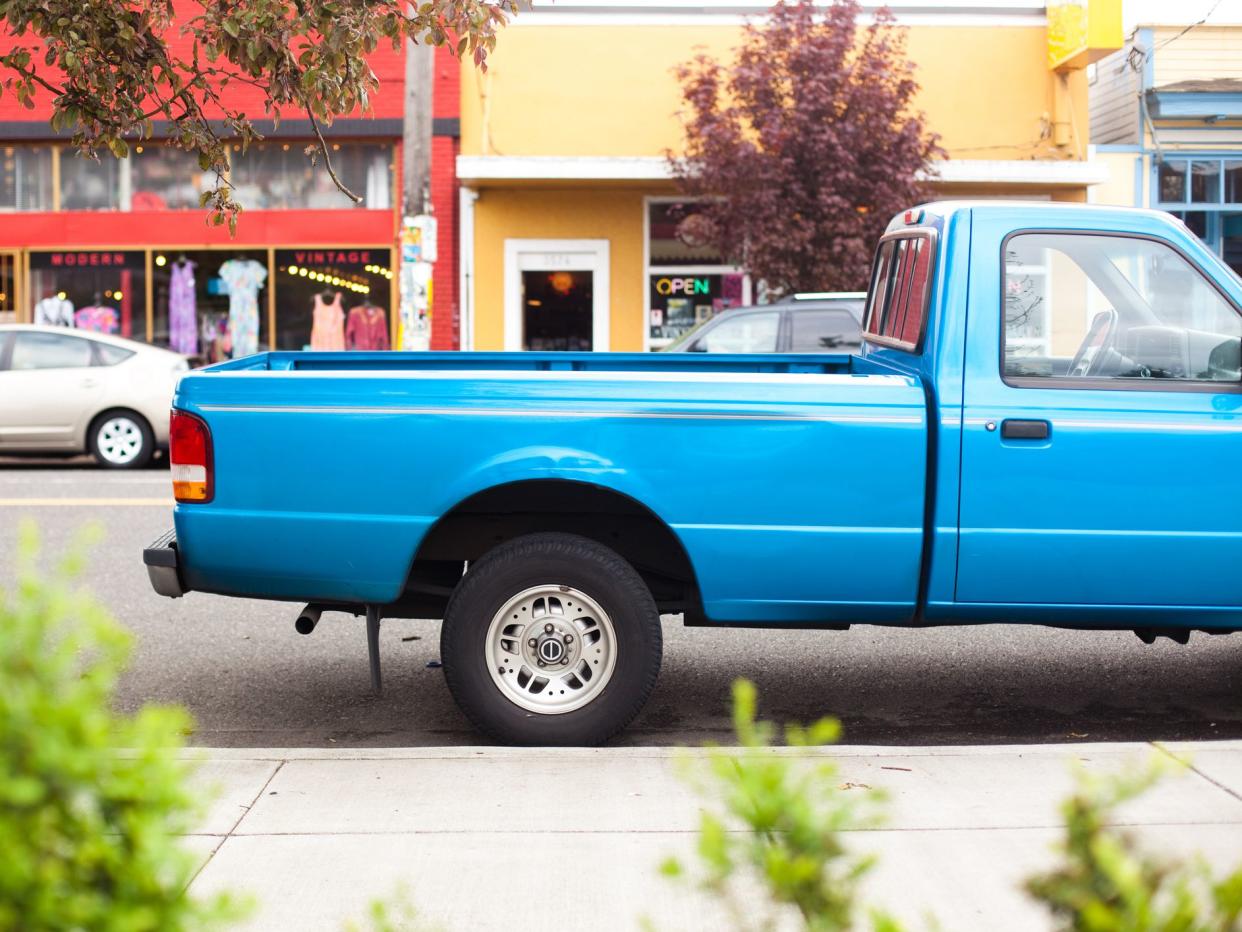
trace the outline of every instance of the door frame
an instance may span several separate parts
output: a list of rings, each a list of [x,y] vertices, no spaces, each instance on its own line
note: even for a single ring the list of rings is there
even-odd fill
[[[607,351],[610,346],[610,241],[606,239],[504,239],[504,350],[522,350],[523,340],[522,285],[521,273],[525,271],[588,271],[593,273],[592,297],[592,351]]]

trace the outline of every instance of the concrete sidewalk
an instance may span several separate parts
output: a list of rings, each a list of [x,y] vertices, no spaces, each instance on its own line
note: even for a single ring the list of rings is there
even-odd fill
[[[405,750],[205,750],[192,753],[205,760],[197,779],[218,794],[199,832],[187,840],[204,861],[192,887],[198,893],[226,889],[251,892],[258,902],[252,929],[340,929],[346,920],[362,920],[368,904],[404,886],[428,925],[450,930],[637,929],[643,916],[666,930],[722,929],[715,905],[658,875],[657,866],[668,854],[691,855],[702,802],[678,775],[677,750],[636,748],[581,750],[459,748]],[[880,855],[867,897],[921,929],[930,914],[947,930],[1047,930],[1048,919],[1018,889],[1022,878],[1051,863],[1050,845],[1059,837],[1057,803],[1071,790],[1071,761],[1098,772],[1121,770],[1154,754],[1186,755],[1193,765],[1123,811],[1123,818],[1160,850],[1202,854],[1221,871],[1242,864],[1242,741],[1197,744],[899,748],[837,747],[824,752],[839,761],[842,781],[885,789],[891,795],[886,829],[854,833],[854,849]]]

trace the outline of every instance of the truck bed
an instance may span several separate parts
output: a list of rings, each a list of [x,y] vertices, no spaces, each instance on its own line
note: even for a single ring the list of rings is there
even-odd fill
[[[520,485],[545,500],[566,483],[608,491],[654,515],[676,538],[691,562],[706,615],[715,620],[808,622],[909,617],[915,603],[922,543],[927,410],[921,381],[849,355],[743,356],[677,354],[272,352],[190,373],[180,383],[174,406],[205,419],[211,431],[216,476],[214,501],[176,507],[177,540],[192,589],[290,600],[388,604],[401,596],[420,545],[441,522],[484,493]]]

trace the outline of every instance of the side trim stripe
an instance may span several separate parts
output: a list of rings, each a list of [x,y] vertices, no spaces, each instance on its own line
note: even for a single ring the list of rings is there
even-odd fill
[[[279,413],[304,414],[460,416],[555,418],[598,418],[708,420],[771,421],[847,423],[923,424],[923,418],[916,415],[869,415],[865,414],[803,415],[733,412],[724,413],[704,412],[659,412],[608,410],[557,410],[541,409],[369,406],[283,406],[201,405],[198,409],[207,412],[238,413]]]

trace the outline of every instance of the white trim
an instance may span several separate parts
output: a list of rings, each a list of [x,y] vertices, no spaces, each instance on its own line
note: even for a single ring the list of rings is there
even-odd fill
[[[720,12],[706,9],[702,12],[658,10],[527,10],[515,16],[506,28],[556,27],[560,26],[591,27],[614,26],[656,26],[685,27],[722,26],[741,27],[752,23],[766,14],[770,8],[756,6],[749,12]],[[994,13],[990,14],[920,11],[901,13],[895,16],[895,25],[902,27],[977,27],[981,28],[1012,27],[1045,28],[1047,23],[1044,13]],[[874,16],[864,13],[857,18],[860,26],[867,26],[874,22]]]
[[[593,180],[672,181],[667,159],[662,156],[493,156],[459,155],[456,162],[457,176],[465,183],[476,181],[589,181]],[[1109,169],[1106,163],[1071,160],[997,160],[951,159],[936,163],[924,176],[929,180],[944,183],[1028,184],[1041,185],[1092,185],[1109,180]]]
[[[605,239],[577,239],[555,240],[531,239],[504,239],[504,350],[510,351],[523,349],[521,271],[546,270],[589,271],[593,273],[592,351],[607,351],[610,346],[610,242]],[[557,257],[555,264],[550,260],[553,255]]]
[[[665,0],[532,0],[530,8],[513,18],[511,25],[517,27],[560,25],[581,25],[596,26],[630,24],[661,25],[740,25],[769,13],[770,5],[759,0]],[[942,0],[900,0],[889,5],[875,0],[863,0],[859,22],[870,26],[879,7],[887,6],[899,25],[986,26],[1046,26],[1045,4],[1036,0],[958,0],[947,7]]]
[[[474,278],[475,258],[475,203],[478,198],[478,192],[464,186],[459,189],[459,233],[458,254],[460,346],[463,351],[474,350],[476,329],[475,312]]]
[[[623,157],[601,156],[495,156],[458,155],[456,165],[458,178],[464,182],[476,180],[615,180],[664,181],[673,179],[664,156],[643,156]]]
[[[950,159],[936,163],[929,171],[919,174],[931,182],[949,183],[1025,184],[1046,185],[1091,185],[1108,181],[1110,176],[1108,165],[1103,163],[1073,160],[1056,161],[1046,160],[996,160]]]

